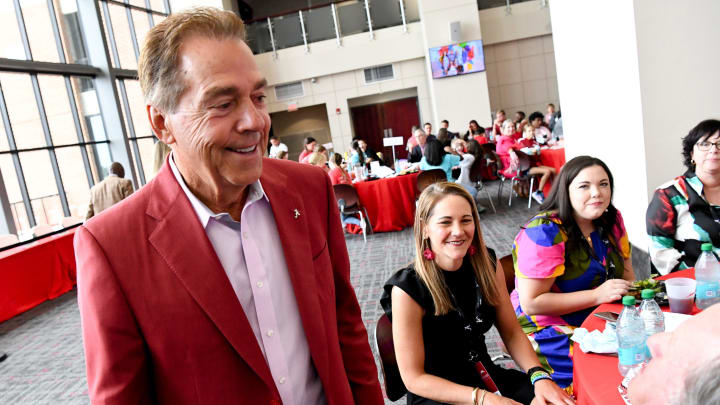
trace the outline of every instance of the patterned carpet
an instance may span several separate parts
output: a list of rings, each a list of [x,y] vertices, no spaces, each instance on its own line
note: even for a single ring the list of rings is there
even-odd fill
[[[88,403],[77,296],[74,290],[56,299],[45,303],[0,325],[0,353],[6,352],[10,355],[0,366],[0,404],[84,404]],[[412,228],[400,232],[369,235],[365,244],[361,235],[348,235],[346,239],[351,262],[351,280],[361,305],[363,318],[371,339],[374,335],[375,322],[382,312],[378,301],[383,283],[393,272],[409,263],[413,257]],[[482,201],[489,209],[481,217],[483,231],[486,242],[500,257],[510,252],[512,241],[522,223],[528,220],[537,208],[536,202],[531,210],[527,210],[527,201],[514,201],[512,207],[507,207],[507,187],[502,205],[495,202],[498,213],[493,213],[484,197]],[[499,353],[497,332],[493,329],[488,336],[488,346],[491,356]],[[646,255],[634,254],[636,269],[648,269]],[[491,195],[497,198],[496,185],[492,184],[488,187]],[[393,404],[405,404],[405,400],[401,399]],[[502,365],[513,367],[512,361]]]

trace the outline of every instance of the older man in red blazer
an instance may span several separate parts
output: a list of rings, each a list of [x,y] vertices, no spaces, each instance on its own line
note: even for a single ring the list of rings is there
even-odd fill
[[[138,67],[151,125],[156,135],[173,150],[157,177],[129,198],[87,222],[76,232],[75,245],[78,268],[78,287],[91,402],[101,404],[383,404],[376,369],[349,276],[349,262],[330,180],[322,169],[286,161],[263,159],[271,123],[264,102],[265,82],[243,40],[243,24],[233,13],[204,8],[172,15],[148,33]]]

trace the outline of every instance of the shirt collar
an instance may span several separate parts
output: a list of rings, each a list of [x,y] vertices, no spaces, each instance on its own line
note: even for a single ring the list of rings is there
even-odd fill
[[[211,217],[217,219],[228,216],[228,213],[215,213],[211,210],[199,199],[190,191],[180,173],[174,161],[173,152],[170,153],[169,164],[173,174],[178,183],[190,202],[203,228],[206,227]],[[264,191],[259,179],[249,185],[248,195],[245,205],[246,207],[255,202],[264,199],[269,202],[268,198]]]

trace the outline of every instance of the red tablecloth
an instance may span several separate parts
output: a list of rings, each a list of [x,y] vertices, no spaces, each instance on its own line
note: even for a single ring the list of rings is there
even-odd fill
[[[623,377],[618,372],[618,357],[583,352],[576,342],[573,347],[573,386],[577,401],[577,405],[624,405],[624,401],[620,397],[617,389]],[[605,321],[592,315],[585,320],[581,326],[589,331],[598,330],[603,330],[605,326]],[[694,269],[688,269],[657,278],[665,280],[669,278],[682,277],[694,278]],[[608,311],[619,313],[622,309],[622,304],[602,304],[592,313]],[[669,307],[662,307],[663,311],[668,311]],[[695,307],[693,312],[696,313],[700,311]]]
[[[76,227],[65,232],[45,238],[35,242],[8,250],[0,253],[0,322],[4,321],[37,305],[49,299],[55,298],[70,290],[76,284],[76,270],[73,246],[73,238]]]
[[[542,149],[539,158],[539,165],[555,168],[558,173],[559,173],[562,167],[566,163],[565,156],[565,148],[558,148],[556,149]],[[550,180],[545,186],[543,192],[547,197],[552,185]]]
[[[417,179],[418,173],[400,176],[391,178],[362,182],[354,184],[361,203],[366,209],[371,223],[375,232],[399,231],[414,224],[415,204],[415,197],[417,193]]]

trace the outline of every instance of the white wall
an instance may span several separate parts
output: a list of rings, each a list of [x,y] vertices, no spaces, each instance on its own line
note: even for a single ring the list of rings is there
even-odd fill
[[[465,123],[475,117],[483,125],[489,124],[490,110],[489,96],[486,72],[482,72],[433,80],[429,64],[428,48],[451,44],[449,22],[459,21],[461,26],[460,41],[466,41],[482,39],[476,0],[445,0],[441,2],[434,0],[419,0],[420,19],[423,30],[424,53],[432,113],[433,128],[438,128],[440,120],[448,119],[456,130],[460,130],[456,123]]]
[[[617,2],[579,2],[575,0],[552,0],[551,11],[559,92],[563,105],[563,120],[567,158],[589,153],[604,160],[616,176],[615,203],[623,212],[631,243],[646,249],[645,212],[653,191],[659,185],[684,172],[681,157],[681,138],[702,119],[719,117],[720,101],[716,94],[720,84],[717,68],[720,64],[720,56],[716,51],[720,30],[717,21],[720,16],[720,2],[709,0],[678,2],[671,0],[640,0]]]
[[[274,87],[269,87],[267,93],[267,100],[270,112],[286,111],[291,103],[296,104],[300,108],[313,105],[324,104],[327,110],[328,118],[333,145],[336,151],[346,151],[350,146],[351,140],[354,134],[349,110],[350,106],[354,106],[387,101],[409,97],[414,95],[418,97],[421,122],[430,120],[431,112],[427,85],[424,59],[418,58],[393,63],[394,79],[371,84],[365,84],[363,69],[359,69],[322,76],[316,76],[315,84],[308,80],[302,80],[305,96],[285,101],[278,101],[275,97]],[[339,107],[340,113],[335,112]]]
[[[544,35],[536,37],[527,38],[485,46],[485,54],[490,100],[492,111],[504,109],[511,119],[518,110],[524,111],[528,116],[534,111],[546,112],[547,104],[552,103],[560,109],[552,35]]]
[[[511,13],[507,14],[505,6],[481,10],[479,14],[483,40],[484,44],[488,45],[551,34],[552,28],[550,21],[550,15],[548,6],[543,7],[540,0],[511,4]]]

